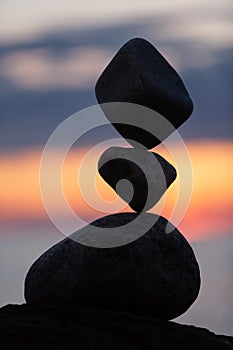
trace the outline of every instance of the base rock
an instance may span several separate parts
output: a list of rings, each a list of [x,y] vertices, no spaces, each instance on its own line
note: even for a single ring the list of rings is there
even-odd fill
[[[107,349],[116,350],[179,350],[183,349],[196,350],[227,350],[233,349],[233,337],[217,335],[205,329],[192,326],[183,325],[172,322],[139,316],[133,314],[73,305],[63,305],[49,306],[41,305],[33,306],[25,305],[8,305],[0,309],[0,346],[1,350],[71,350],[75,349],[86,350],[103,350]]]

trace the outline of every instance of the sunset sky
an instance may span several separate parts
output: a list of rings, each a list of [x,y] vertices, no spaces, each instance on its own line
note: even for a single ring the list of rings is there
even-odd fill
[[[82,109],[96,104],[94,89],[96,80],[116,52],[125,42],[134,37],[143,37],[150,41],[165,57],[181,76],[194,102],[194,111],[191,117],[179,130],[189,152],[193,171],[193,188],[190,204],[185,212],[180,206],[174,217],[173,213],[180,188],[180,181],[185,182],[185,171],[187,164],[182,164],[176,180],[168,190],[165,197],[150,211],[157,213],[164,199],[163,215],[177,225],[186,238],[198,247],[203,267],[204,288],[198,305],[191,314],[199,325],[201,319],[217,331],[230,332],[229,320],[233,325],[233,311],[217,298],[228,295],[232,285],[224,252],[232,247],[233,188],[231,184],[233,176],[232,72],[233,40],[232,1],[228,0],[167,0],[151,0],[87,1],[72,0],[64,1],[2,0],[0,4],[0,134],[0,208],[1,212],[0,223],[1,274],[3,279],[0,304],[23,301],[22,286],[26,271],[37,256],[58,238],[43,205],[39,185],[39,170],[42,152],[50,135],[66,118]],[[83,184],[78,183],[77,176],[81,161],[90,150],[104,140],[115,138],[116,132],[111,128],[101,128],[83,139],[79,147],[72,148],[66,159],[62,173],[64,196],[75,213],[88,222],[109,213],[95,210],[89,206],[95,202],[96,207],[108,208],[110,212],[132,211],[97,174],[96,183],[99,196],[91,190],[90,179],[96,170],[95,166],[98,156],[94,151],[91,155]],[[216,238],[223,244],[220,258],[226,278],[220,283],[209,268],[213,262],[214,254],[206,248],[205,242],[215,242]],[[153,150],[163,156],[176,167],[175,161],[161,144]],[[64,214],[54,194],[54,212],[62,218]],[[221,288],[208,299],[207,292],[216,284]],[[57,155],[60,150],[55,150],[51,155],[51,175]],[[79,185],[87,191],[88,203],[81,196]],[[179,156],[182,150],[175,141],[172,147]],[[226,321],[215,321],[210,309]],[[210,307],[211,299],[214,305],[220,305],[218,310]],[[43,241],[37,248],[36,239]],[[20,284],[20,290],[16,283],[16,279]],[[51,187],[52,192],[53,184],[50,177]]]
[[[230,160],[233,150],[233,143],[205,140],[197,142],[192,141],[186,142],[192,160],[193,176],[193,188],[191,202],[183,220],[180,224],[180,228],[186,237],[192,240],[219,235],[228,232],[230,235],[232,224],[233,188],[228,186],[233,176],[233,166]],[[39,149],[31,149],[1,157],[1,207],[2,216],[6,221],[17,220],[21,222],[25,220],[46,220],[47,215],[42,203],[39,180],[41,153]],[[89,222],[98,217],[109,214],[91,208],[91,202],[95,199],[96,205],[101,207],[101,199],[97,193],[91,193],[89,203],[87,198],[83,199],[80,193],[80,188],[88,188],[92,176],[88,173],[83,183],[78,184],[77,177],[80,163],[89,150],[83,147],[79,150],[74,150],[69,153],[63,167],[63,183],[64,195],[75,212]],[[179,187],[179,181],[177,180],[167,192],[164,208],[162,214],[169,219],[174,206]],[[117,199],[114,191],[97,175],[97,189],[102,199],[110,202],[108,206],[111,213],[111,202]],[[93,153],[89,161],[90,172],[96,173],[94,165],[97,159],[97,154]],[[54,210],[59,216],[63,215],[54,195]],[[162,147],[158,147],[161,155],[165,153],[167,160],[169,155]],[[156,207],[150,211],[157,212]],[[56,158],[56,151],[52,157]],[[132,210],[126,206],[125,210]],[[125,206],[122,200],[121,205]],[[174,144],[174,148],[178,146]]]

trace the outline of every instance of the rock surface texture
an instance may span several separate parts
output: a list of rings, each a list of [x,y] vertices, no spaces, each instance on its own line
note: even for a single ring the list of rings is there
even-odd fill
[[[118,195],[128,203],[131,208],[137,212],[146,211],[152,208],[159,200],[166,191],[169,186],[173,183],[176,177],[176,172],[175,168],[159,155],[142,149],[133,148],[111,147],[104,152],[101,157],[98,164],[99,172],[103,179],[116,191]],[[120,186],[118,185],[120,180],[126,180],[131,183],[133,190],[132,197],[131,194],[132,190],[126,181]]]
[[[82,307],[75,305],[66,305],[60,304],[53,306],[37,305],[35,306],[25,305],[8,305],[0,309],[0,350],[7,350],[80,350],[172,350],[229,350],[233,349],[233,337],[217,335],[205,329],[192,326],[182,325],[176,323],[159,320],[155,318],[149,318],[142,316],[136,316],[130,313],[102,310],[89,307]]]
[[[136,38],[127,42],[117,53],[98,79],[95,89],[97,99],[100,104],[111,102],[126,102],[141,105],[149,108],[163,115],[176,129],[187,120],[193,111],[193,103],[181,79],[177,73],[160,53],[156,49],[152,44],[145,40],[140,38]],[[134,140],[149,149],[153,148],[162,141],[143,128],[135,126],[134,119],[138,116],[129,115],[125,114],[125,124],[129,120],[131,125],[127,125],[114,122],[115,115],[112,109],[102,106],[107,117],[121,135],[134,145],[129,139]],[[167,130],[158,130],[164,140],[172,132],[169,127]],[[139,114],[138,118],[143,119],[146,124],[145,116]]]
[[[143,236],[134,242],[120,247],[109,249],[98,249],[84,246],[68,238],[55,245],[42,255],[31,267],[27,275],[25,283],[25,298],[28,303],[41,304],[70,303],[96,306],[110,310],[129,311],[136,314],[149,315],[166,320],[172,319],[180,315],[187,310],[197,297],[200,286],[200,279],[199,268],[192,249],[180,232],[176,229],[170,233],[165,232],[167,220],[160,217],[153,227]],[[125,224],[136,217],[136,213],[121,213],[102,218],[92,224],[85,227],[85,231],[91,231],[95,225],[109,228]]]

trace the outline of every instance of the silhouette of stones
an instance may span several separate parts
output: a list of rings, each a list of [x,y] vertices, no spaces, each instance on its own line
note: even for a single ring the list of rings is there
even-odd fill
[[[123,45],[103,72],[96,84],[95,90],[97,99],[100,104],[111,102],[126,102],[141,105],[149,108],[163,115],[176,129],[187,120],[193,111],[193,103],[181,79],[177,73],[160,53],[146,40],[139,38],[135,38]],[[105,106],[101,106],[108,119],[114,125],[118,132],[134,146],[133,140],[149,149],[153,148],[157,145],[175,130],[164,125],[159,131],[159,138],[142,128],[135,126],[133,120],[139,118],[151,124],[151,121],[147,121],[145,116],[140,114],[135,116],[128,112],[124,115],[125,119],[125,124],[115,122],[115,114],[111,107]],[[127,120],[131,125],[126,126]]]
[[[169,320],[182,314],[190,307],[197,297],[200,289],[200,274],[199,267],[191,247],[182,234],[163,217],[145,212],[153,207],[176,178],[176,169],[159,155],[148,151],[157,145],[188,119],[193,109],[193,104],[181,79],[176,72],[156,49],[144,39],[135,38],[126,43],[119,51],[104,71],[96,84],[96,96],[104,112],[114,126],[135,148],[112,147],[105,151],[99,161],[98,167],[101,177],[138,213],[120,213],[103,217],[77,231],[45,252],[31,267],[25,279],[25,300],[33,307],[44,304],[84,306],[88,308],[93,307],[103,310],[125,311],[136,314],[140,317],[151,316],[158,319]],[[110,105],[106,102],[120,102]],[[163,123],[168,120],[169,125]]]
[[[31,267],[26,277],[25,284],[25,298],[28,304],[63,304],[67,303],[93,306],[105,309],[124,311],[128,311],[138,314],[147,315],[166,320],[174,318],[185,312],[195,300],[198,294],[200,286],[200,276],[198,264],[191,247],[182,235],[176,228],[170,233],[166,233],[167,219],[153,214],[145,214],[143,220],[150,220],[152,216],[157,221],[145,235],[130,244],[110,249],[97,249],[82,245],[69,238],[63,240],[44,253]],[[128,223],[137,217],[137,213],[120,213],[101,218],[84,228],[84,232],[90,233],[96,226],[110,229]],[[78,230],[72,237],[79,234]]]
[[[101,157],[98,164],[99,172],[102,177],[117,193],[117,194],[129,204],[131,208],[137,212],[146,211],[152,208],[159,200],[176,178],[176,170],[172,165],[159,155],[155,153],[149,152],[143,149],[115,147],[111,147],[104,152]]]

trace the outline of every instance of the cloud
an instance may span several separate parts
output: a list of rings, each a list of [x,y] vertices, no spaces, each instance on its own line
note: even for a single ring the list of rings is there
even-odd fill
[[[71,0],[67,1],[66,6],[51,0],[45,4],[39,3],[35,6],[30,1],[26,0],[17,5],[15,1],[11,0],[2,6],[2,26],[0,34],[0,50],[1,56],[0,71],[1,79],[23,89],[38,90],[60,88],[69,88],[84,89],[92,87],[100,74],[121,44],[133,36],[143,36],[155,44],[173,66],[179,71],[186,71],[190,69],[204,69],[218,64],[222,60],[221,53],[233,46],[233,38],[231,34],[233,30],[233,22],[229,12],[231,5],[228,0],[220,1],[189,1],[177,0],[169,2],[148,0],[144,2],[136,1],[132,10],[132,1],[127,0],[120,4],[100,0],[95,8],[89,0],[81,4]],[[28,38],[34,33],[38,33],[34,37]],[[15,38],[15,45],[11,42]],[[22,36],[17,39],[18,34]]]
[[[49,49],[41,48],[43,49],[22,50],[7,54],[2,59],[0,65],[0,73],[2,77],[22,88],[27,89],[52,89],[61,87],[64,88],[69,88],[74,87],[78,89],[84,89],[94,85],[96,77],[100,75],[103,68],[110,60],[113,54],[110,50],[89,46],[87,47],[83,47],[66,49],[63,54],[59,53],[58,52],[56,57]]]
[[[65,31],[68,29],[74,29],[83,30],[99,28],[105,28],[131,22],[139,23],[151,21],[161,23],[161,29],[154,32],[157,39],[167,38],[174,39],[196,41],[217,47],[232,45],[232,19],[231,15],[232,3],[230,0],[224,0],[220,1],[216,0],[192,0],[188,1],[182,0],[156,0],[134,1],[132,7],[132,0],[120,0],[116,2],[112,2],[105,0],[98,0],[98,5],[91,0],[82,1],[70,0],[63,2],[59,2],[55,0],[49,0],[45,2],[33,2],[29,0],[22,0],[19,2],[15,0],[9,0],[1,3],[1,22],[0,43],[5,43],[21,41],[37,38],[50,32]],[[150,32],[153,32],[153,24],[150,28]]]

